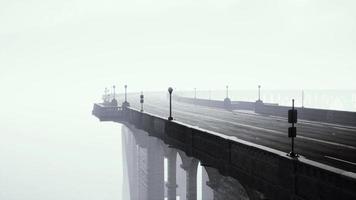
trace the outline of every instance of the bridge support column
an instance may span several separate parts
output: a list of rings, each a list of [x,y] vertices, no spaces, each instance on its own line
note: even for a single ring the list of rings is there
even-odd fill
[[[167,190],[168,200],[176,200],[176,196],[177,196],[176,190],[178,186],[176,180],[176,164],[177,154],[176,150],[172,149],[169,149],[167,153],[168,167],[167,165],[168,175],[168,180],[166,184]]]
[[[185,156],[183,156],[182,159],[182,163],[181,168],[183,168],[185,170],[186,174],[186,200],[197,200],[197,174],[198,160]]]
[[[164,157],[163,144],[156,138],[150,137],[146,137],[148,138],[147,159],[147,192],[148,200],[153,200],[164,199]]]

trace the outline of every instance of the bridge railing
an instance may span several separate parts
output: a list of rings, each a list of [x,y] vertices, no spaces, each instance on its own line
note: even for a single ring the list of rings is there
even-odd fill
[[[121,119],[123,115],[122,114],[122,107],[117,106],[113,106],[100,103],[95,103],[93,109],[92,114],[98,117],[100,120],[105,121],[111,120],[114,121],[117,119]]]
[[[281,106],[277,104],[273,104],[260,102],[260,103],[255,102],[237,101],[233,101],[227,108],[223,101],[202,99],[187,98],[189,97],[174,96],[175,100],[187,103],[210,107],[221,108],[225,108],[231,110],[252,110],[259,114],[275,116],[283,117],[287,117],[288,111],[291,108],[287,106]],[[298,111],[300,119],[320,122],[337,124],[349,126],[356,126],[356,112],[343,111],[335,110],[331,110],[312,108],[298,107],[300,108],[296,108]]]

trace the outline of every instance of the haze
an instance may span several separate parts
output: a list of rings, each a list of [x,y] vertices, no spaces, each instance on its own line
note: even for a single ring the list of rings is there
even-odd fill
[[[50,1],[38,0],[36,1],[0,1],[0,83],[2,91],[17,94],[35,94],[42,99],[45,91],[53,90],[60,96],[66,95],[102,93],[104,86],[129,84],[132,91],[149,90],[165,90],[169,84],[181,89],[202,88],[223,88],[226,83],[237,89],[251,89],[262,83],[266,89],[355,89],[354,79],[356,59],[355,53],[356,47],[356,3],[352,1],[293,0],[269,1],[186,1],[157,0],[147,1],[140,0],[134,1],[89,1],[79,0]]]

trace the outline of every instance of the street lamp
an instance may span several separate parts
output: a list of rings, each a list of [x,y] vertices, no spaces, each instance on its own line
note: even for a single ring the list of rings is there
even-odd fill
[[[258,101],[261,101],[260,95],[261,85],[258,85]]]
[[[227,99],[229,95],[228,94],[228,84],[226,87],[226,97]]]
[[[115,90],[116,86],[115,85],[111,86],[113,87],[113,98],[114,100],[116,95],[115,94]]]
[[[196,99],[196,88],[194,88],[194,99]]]
[[[127,109],[125,108],[130,107],[129,101],[128,103],[127,100],[127,85],[124,85],[125,91],[125,100],[122,104],[123,109]]]
[[[127,85],[124,85],[125,91],[125,102],[127,102]]]
[[[173,88],[171,87],[168,88],[169,96],[170,97],[169,100],[170,104],[168,105],[170,106],[169,109],[169,115],[168,120],[171,121],[173,120],[172,113],[172,96]]]
[[[304,108],[304,90],[302,90],[302,108]]]
[[[104,91],[104,98],[103,96],[104,103],[108,102],[109,101],[108,94],[109,91],[107,87],[106,87]]]

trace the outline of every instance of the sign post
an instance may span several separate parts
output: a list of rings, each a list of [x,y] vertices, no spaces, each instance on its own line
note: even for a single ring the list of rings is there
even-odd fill
[[[144,98],[143,92],[141,92],[140,98],[141,108],[141,112],[143,112],[143,108]]]
[[[288,111],[288,123],[291,123],[292,125],[292,127],[289,127],[288,130],[288,137],[291,138],[291,151],[288,155],[291,157],[295,158],[300,156],[294,152],[294,138],[296,137],[297,131],[296,126],[295,128],[295,123],[297,123],[297,110],[295,110],[294,103],[294,98],[292,101],[292,109]]]

